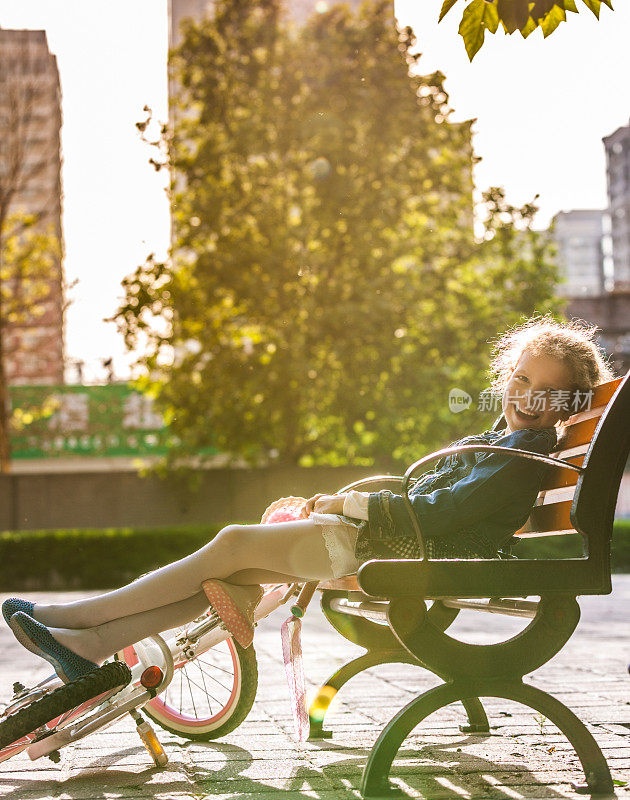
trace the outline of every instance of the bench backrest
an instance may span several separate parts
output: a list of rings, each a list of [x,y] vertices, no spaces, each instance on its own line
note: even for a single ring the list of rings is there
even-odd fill
[[[527,526],[517,534],[523,536],[546,536],[577,532],[583,536],[587,558],[480,560],[439,560],[428,562],[409,562],[408,575],[397,571],[390,574],[387,561],[364,564],[359,571],[368,593],[378,596],[395,596],[391,582],[421,586],[425,597],[480,597],[512,597],[553,593],[584,594],[599,594],[610,592],[610,543],[617,497],[624,468],[630,452],[630,371],[625,377],[597,387],[591,401],[591,408],[571,416],[559,449],[554,455],[586,468],[582,475],[572,470],[550,468]],[[327,588],[351,590],[358,587],[357,579],[353,576],[325,584]]]
[[[568,469],[553,468],[548,470],[545,476],[534,508],[527,523],[516,535],[524,537],[555,535],[576,532],[571,519],[571,510],[578,480],[578,473]],[[572,415],[567,422],[558,449],[551,453],[552,457],[560,458],[576,465],[582,466],[602,416],[623,379],[619,378],[599,386],[594,391],[589,408]]]
[[[571,509],[571,521],[575,529],[588,540],[588,556],[594,567],[600,566],[602,573],[610,573],[610,543],[612,536],[615,511],[620,485],[630,452],[630,371],[622,380],[600,419],[584,459],[584,473],[579,476]]]
[[[617,494],[630,447],[630,373],[624,377],[601,385],[595,389],[588,408],[573,415],[568,421],[558,449],[551,455],[587,468],[582,475],[567,469],[549,469],[528,523],[516,535],[521,537],[546,536],[580,532],[586,544],[589,560],[595,560],[608,569],[609,545],[612,531]]]

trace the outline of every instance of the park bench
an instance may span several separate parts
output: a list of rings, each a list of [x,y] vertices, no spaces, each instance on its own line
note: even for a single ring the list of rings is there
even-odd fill
[[[567,737],[581,761],[586,778],[583,792],[610,794],[614,790],[609,768],[597,743],[580,719],[556,698],[523,681],[523,676],[545,664],[566,644],[581,617],[577,595],[611,593],[610,548],[617,494],[630,449],[630,372],[624,377],[596,387],[589,409],[572,415],[558,449],[548,457],[512,449],[515,455],[554,465],[546,472],[540,492],[527,524],[516,535],[523,537],[581,534],[584,552],[580,557],[555,559],[375,560],[363,564],[356,575],[320,584],[322,610],[337,632],[367,651],[335,671],[317,693],[309,709],[311,739],[331,736],[323,727],[325,713],[334,695],[349,679],[368,668],[385,663],[407,663],[423,666],[444,682],[414,698],[391,719],[374,744],[363,773],[361,792],[364,798],[390,795],[389,771],[402,742],[419,723],[436,710],[461,700],[469,720],[465,732],[489,732],[489,724],[480,696],[514,700],[543,714]],[[517,635],[500,643],[476,644],[461,642],[445,632],[463,608],[530,618],[531,622]],[[467,450],[506,452],[504,447],[469,445],[439,451],[413,463],[403,478],[379,476],[358,481],[341,491],[396,481],[406,498],[411,480],[420,468],[447,454]],[[417,534],[419,525],[411,511]]]

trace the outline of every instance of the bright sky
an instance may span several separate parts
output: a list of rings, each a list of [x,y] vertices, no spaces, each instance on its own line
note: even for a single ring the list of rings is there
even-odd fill
[[[63,94],[63,159],[65,266],[68,282],[77,281],[66,317],[66,348],[69,358],[85,361],[85,378],[93,381],[105,376],[100,361],[112,355],[117,376],[126,377],[130,360],[113,324],[102,321],[116,310],[121,280],[152,252],[164,256],[169,240],[168,209],[163,189],[165,179],[148,164],[149,150],[138,138],[134,123],[143,118],[143,105],[151,106],[159,119],[166,119],[167,0],[0,0],[0,27],[46,29],[51,50],[57,55]],[[441,24],[436,24],[442,0],[397,0],[398,21],[414,27],[423,56],[419,62],[423,72],[444,71],[455,120],[476,118],[474,147],[483,160],[476,169],[477,186],[504,185],[511,201],[520,205],[540,193],[538,226],[544,226],[559,209],[606,207],[605,157],[601,138],[629,122],[630,102],[626,85],[630,70],[630,48],[626,45],[630,23],[630,3],[616,0],[614,13],[603,6],[599,24],[584,5],[545,42],[538,31],[524,42],[519,34],[490,36],[471,65],[456,30],[464,1],[460,0]]]

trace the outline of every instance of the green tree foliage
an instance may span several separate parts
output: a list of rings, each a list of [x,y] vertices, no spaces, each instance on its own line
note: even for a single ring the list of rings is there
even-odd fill
[[[45,312],[45,301],[50,296],[51,283],[57,272],[61,255],[59,241],[52,226],[46,227],[39,226],[36,215],[15,212],[9,214],[5,222],[1,243],[2,249],[0,264],[0,291],[2,314],[2,324],[6,326],[31,324]]]
[[[555,31],[559,25],[567,20],[567,12],[579,13],[575,0],[467,0],[459,27],[459,33],[463,39],[470,61],[483,45],[486,31],[495,34],[500,25],[507,34],[511,34],[518,30],[523,38],[527,38],[532,32],[539,28],[545,38]],[[612,0],[580,0],[599,20],[602,3],[612,10]],[[440,22],[458,0],[443,0],[439,20]]]
[[[483,193],[482,210],[485,216],[485,234],[477,256],[483,264],[486,283],[486,296],[494,303],[500,303],[503,310],[509,314],[533,315],[538,309],[541,298],[541,287],[554,287],[559,279],[555,258],[555,246],[548,232],[537,231],[532,227],[538,208],[533,201],[520,208],[507,203],[503,189],[494,187]],[[562,307],[559,298],[551,297],[545,301],[545,308],[551,312],[559,313]]]
[[[442,74],[418,76],[412,31],[396,31],[389,2],[365,3],[356,15],[343,5],[315,17],[301,31],[284,29],[275,1],[221,0],[214,19],[188,29],[173,66],[183,91],[170,144],[175,238],[172,261],[165,265],[150,259],[124,282],[126,298],[116,317],[130,347],[144,342],[145,389],[155,395],[186,454],[211,446],[254,462],[271,456],[292,464],[407,461],[484,422],[449,412],[447,391],[457,385],[473,394],[482,388],[489,336],[524,313],[547,308],[550,284],[531,278],[547,256],[546,246],[517,256],[529,292],[519,301],[519,285],[505,286],[520,235],[516,209],[489,208],[488,242],[476,243],[473,236],[472,157],[469,124],[451,124]]]
[[[24,347],[24,337],[13,336],[12,332],[32,326],[46,312],[46,302],[50,294],[52,284],[58,273],[61,254],[61,246],[53,226],[43,226],[37,215],[17,211],[8,213],[3,217],[0,229],[0,358],[2,362],[0,366],[0,421],[0,466],[2,472],[8,472],[10,467],[9,417],[6,411],[8,404],[4,366],[4,359],[14,356],[18,347]],[[40,412],[33,408],[32,414]]]
[[[0,472],[10,472],[10,448],[8,410],[9,404],[5,366],[5,358],[15,346],[15,339],[6,341],[10,326],[24,326],[44,311],[42,302],[49,293],[51,280],[58,268],[60,245],[53,229],[43,227],[50,210],[46,204],[28,214],[20,212],[20,198],[25,196],[39,175],[58,164],[58,140],[41,138],[41,122],[38,109],[49,88],[38,63],[33,62],[33,54],[26,43],[21,44],[10,59],[4,59],[0,79],[2,86],[0,124]]]

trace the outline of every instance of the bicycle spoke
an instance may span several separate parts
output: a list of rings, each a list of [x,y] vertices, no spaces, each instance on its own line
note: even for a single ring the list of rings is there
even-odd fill
[[[180,670],[180,705],[179,710],[181,715],[182,714],[183,708],[183,690],[182,692],[183,684],[183,677],[182,670]]]
[[[198,717],[195,705],[193,693],[189,676],[186,673],[186,678],[188,682],[189,693],[190,693],[193,710],[195,717],[198,718]]]
[[[226,639],[211,648],[203,649],[203,639],[199,638],[201,652],[187,660],[184,655],[185,648],[180,635],[175,639],[166,635],[166,640],[175,657],[175,674],[163,694],[147,705],[146,713],[165,728],[192,738],[214,738],[210,732],[239,724],[244,707],[239,704],[243,686],[241,682],[242,660],[237,645]],[[248,657],[248,680],[244,690],[251,694],[250,661]],[[245,698],[252,705],[255,689],[254,694]],[[256,677],[254,664],[254,686]]]
[[[208,662],[204,661],[200,658],[197,658],[195,662],[196,663],[200,661],[207,666],[220,671],[232,677],[234,675],[234,671],[229,669],[223,668],[216,664],[212,662]]]
[[[197,667],[203,675],[204,674],[210,679],[216,683],[227,692],[231,692],[231,687],[223,684],[216,678],[212,674],[208,673],[204,673],[204,671],[199,664],[196,664]],[[233,678],[233,672],[231,677]]]
[[[200,671],[202,680],[204,693],[207,699],[210,696],[207,689],[203,670],[200,668],[198,664],[196,665],[199,670]],[[212,713],[212,708],[209,702],[208,701],[208,706],[210,714]]]
[[[233,657],[228,644],[225,649],[215,650],[207,654],[212,657],[205,659],[201,657],[184,662],[176,668],[179,673],[179,687],[172,682],[166,690],[162,700],[164,705],[183,716],[192,717],[201,720],[211,717],[222,708],[232,695],[236,675],[233,666],[228,668],[217,662],[221,660],[231,662]],[[216,687],[213,692],[211,684]],[[193,666],[196,670],[193,675]]]
[[[186,676],[188,683],[191,684],[202,691],[203,691],[202,687],[188,676]],[[222,702],[218,698],[212,695],[206,690],[204,693],[206,697],[209,697],[216,702],[218,703]]]

